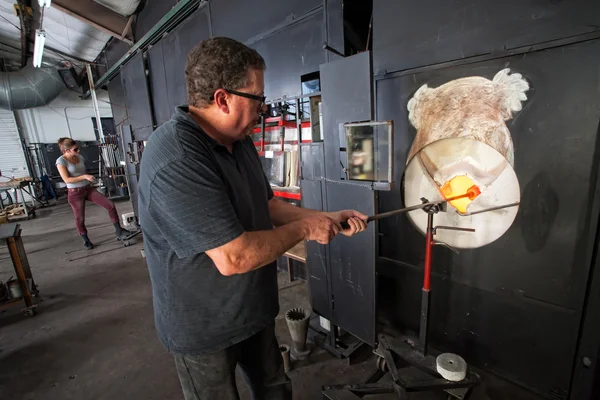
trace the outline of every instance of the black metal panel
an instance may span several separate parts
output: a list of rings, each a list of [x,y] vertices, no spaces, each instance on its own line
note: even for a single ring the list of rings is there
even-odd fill
[[[164,60],[163,51],[164,41],[160,41],[149,49],[147,53],[148,59],[148,66],[150,73],[149,81],[152,95],[152,101],[156,124],[159,126],[170,119],[173,111],[168,95],[167,77],[165,72],[166,68],[166,64]]]
[[[339,180],[341,175],[339,130],[341,123],[363,121],[372,119],[372,79],[370,53],[365,52],[360,54],[321,65],[320,70],[323,116],[323,134],[325,146],[326,175],[328,179]]]
[[[332,318],[331,311],[331,297],[329,293],[329,288],[327,270],[327,257],[326,246],[320,244],[314,241],[310,241],[306,243],[307,258],[306,256],[306,265],[309,276],[308,282],[310,287],[311,303],[313,310],[318,314],[328,319]],[[300,184],[302,191],[302,207],[317,210],[323,210],[323,190],[321,181],[301,180]]]
[[[143,56],[140,52],[130,60],[127,64],[122,67],[120,75],[122,83],[126,96],[129,115],[129,124],[132,126],[133,134],[136,140],[145,140],[149,138],[154,129],[152,109],[151,107],[144,60]]]
[[[269,31],[273,28],[283,25],[316,8],[322,6],[323,0],[295,0],[281,1],[259,0],[250,1],[240,0],[220,0],[211,2],[211,19],[214,36],[226,36],[242,42],[245,42]],[[297,44],[288,41],[287,45],[291,47]]]
[[[344,54],[345,43],[344,36],[344,13],[343,0],[325,0],[325,23],[327,28],[326,37],[327,44],[331,47]],[[341,57],[333,53],[327,51],[327,61],[333,61],[341,58]]]
[[[302,164],[301,165],[301,176],[303,180],[320,180],[325,176],[324,165],[324,146],[323,141],[319,143],[315,143],[301,144],[300,147]]]
[[[124,123],[128,123],[128,113],[127,109],[125,92],[120,78],[117,78],[108,83],[108,90],[109,98],[111,105],[111,109],[113,116],[115,124],[117,127]]]
[[[598,160],[596,156],[598,120],[600,108],[599,84],[600,40],[583,43],[511,57],[377,81],[378,119],[393,119],[395,124],[395,179],[401,180],[407,153],[415,133],[407,118],[406,103],[418,87],[426,83],[434,87],[453,79],[473,75],[490,77],[507,66],[525,76],[532,86],[525,108],[508,123],[515,146],[515,169],[521,185],[522,201],[517,220],[503,237],[488,246],[454,255],[444,249],[434,251],[433,271],[436,275],[445,278],[434,286],[434,311],[444,323],[432,323],[432,332],[438,343],[470,352],[478,364],[547,394],[554,388],[567,392],[589,270],[597,220],[591,213]],[[404,216],[380,220],[380,256],[406,263],[393,269],[396,280],[383,290],[381,306],[396,311],[396,323],[405,324],[418,315],[418,310],[409,306],[418,303],[420,279],[406,279],[413,267],[422,265],[424,241]],[[402,207],[400,188],[380,194],[380,212]],[[451,296],[463,292],[458,298],[435,301],[443,292]],[[501,341],[492,331],[504,332]]]
[[[356,209],[370,216],[375,213],[374,192],[369,187],[353,183],[335,183],[341,179],[339,130],[342,123],[372,119],[372,85],[370,53],[364,53],[321,65],[320,70],[323,114],[326,184],[326,208],[329,212],[344,209]],[[374,223],[366,232],[351,238],[336,237],[329,246],[329,265],[328,275],[331,280],[330,291],[334,304],[332,322],[369,344],[374,345],[376,336],[375,327],[375,258]]]
[[[178,0],[146,0],[144,7],[137,16],[134,27],[134,31],[135,39],[138,40],[151,30],[158,21],[164,16],[177,4]]]
[[[131,163],[126,154],[126,157],[128,160],[125,169],[127,176],[127,180],[130,199],[132,203],[135,216],[139,217],[138,200],[138,195],[137,193],[138,189],[139,165]],[[121,128],[123,147],[127,155],[130,149],[130,146],[133,142],[131,126],[124,124]]]
[[[113,117],[101,117],[102,132],[104,136],[111,135],[116,135],[117,133],[115,123]],[[100,137],[96,119],[95,117],[91,117],[94,131],[97,141],[99,141]]]
[[[169,104],[169,118],[175,107],[180,105],[187,104],[187,96],[184,73],[188,52],[201,41],[210,38],[207,9],[203,8],[188,18],[174,31],[169,33],[162,41],[162,47],[167,89],[167,93]]]
[[[108,44],[105,51],[107,66],[109,68],[119,61],[121,57],[122,57],[126,54],[130,47],[127,43],[118,40],[114,40],[109,44]]]
[[[600,261],[598,258],[598,247],[595,248],[594,260],[590,276],[581,327],[580,340],[578,346],[577,354],[575,358],[573,376],[570,399],[596,399],[600,398],[600,339],[600,295]],[[595,171],[596,176],[595,195],[597,200],[600,196],[600,175],[597,169]],[[596,216],[600,214],[600,203],[596,201],[592,210],[591,215]],[[600,135],[600,122],[598,125],[597,136]],[[596,158],[600,157],[597,151]]]
[[[536,389],[548,399],[566,399],[569,383],[568,378],[572,360],[572,352],[563,342],[576,338],[578,317],[574,311],[543,306],[534,301],[512,296],[496,296],[479,289],[459,284],[448,284],[446,277],[435,273],[432,278],[432,301],[430,305],[429,334],[430,343],[439,351],[457,353],[469,363],[527,387]],[[419,327],[421,290],[423,279],[422,268],[409,267],[380,258],[377,262],[377,271],[379,276],[378,295],[378,309],[380,320],[395,323],[402,320],[402,327],[416,333]],[[434,270],[438,257],[437,252],[433,258]],[[560,397],[551,397],[552,390]]]
[[[331,320],[334,325],[338,326],[374,347],[376,340],[376,301],[377,285],[375,269],[375,224],[369,224],[366,231],[352,237],[338,235],[329,245],[331,291],[334,308]],[[329,211],[348,209],[354,209],[368,215],[376,215],[375,204],[375,193],[370,187],[346,183],[327,182],[327,206]]]
[[[518,0],[510,0],[499,3],[493,0],[443,0],[432,2],[421,2],[409,0],[374,0],[374,27],[373,37],[374,69],[376,74],[381,74],[385,71],[395,71],[483,54],[493,53],[502,50],[549,41],[597,30],[600,25],[600,2],[588,0],[558,1]]]
[[[323,16],[321,12],[302,20],[274,33],[263,39],[249,45],[258,51],[265,60],[267,67],[265,74],[265,95],[271,99],[280,98],[284,96],[292,97],[301,95],[301,76],[319,70],[319,65],[326,61],[326,54],[322,48]]]

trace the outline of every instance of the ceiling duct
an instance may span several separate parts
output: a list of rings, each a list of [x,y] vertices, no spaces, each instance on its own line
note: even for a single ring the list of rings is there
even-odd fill
[[[105,7],[124,17],[128,17],[134,14],[137,10],[140,5],[141,0],[131,0],[127,1],[111,0],[92,0],[93,2]]]
[[[54,68],[33,68],[30,64],[18,71],[12,72],[0,72],[0,108],[10,110],[16,110],[44,106],[57,97],[64,87],[64,83]]]

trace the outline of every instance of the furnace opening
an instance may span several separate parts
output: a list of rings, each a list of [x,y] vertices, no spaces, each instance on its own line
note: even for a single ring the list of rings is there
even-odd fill
[[[470,203],[478,197],[481,192],[478,186],[466,175],[459,175],[451,179],[444,184],[441,189],[443,196],[447,199],[449,199],[467,194],[467,196],[457,199],[448,202],[461,213],[465,213]]]

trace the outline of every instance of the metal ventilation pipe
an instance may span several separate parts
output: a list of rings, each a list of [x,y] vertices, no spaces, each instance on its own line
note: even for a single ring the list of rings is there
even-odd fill
[[[124,17],[128,17],[134,14],[137,10],[142,0],[130,0],[126,1],[114,0],[91,0],[94,2],[107,8]]]
[[[10,110],[15,110],[31,108],[41,106],[45,106],[57,97],[64,87],[64,83],[57,72],[55,68],[33,68],[30,64],[18,71],[12,72],[0,72],[0,108]]]

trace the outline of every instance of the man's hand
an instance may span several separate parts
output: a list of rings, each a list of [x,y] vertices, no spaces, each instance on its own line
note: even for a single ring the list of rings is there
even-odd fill
[[[361,213],[354,210],[341,210],[343,211],[324,213],[338,223],[346,221],[348,222],[349,228],[344,230],[339,230],[342,234],[349,237],[354,235],[367,229],[367,216]]]
[[[321,244],[328,244],[341,230],[340,224],[329,216],[324,213],[322,213],[305,218],[302,221],[305,228],[305,240],[314,240]]]

